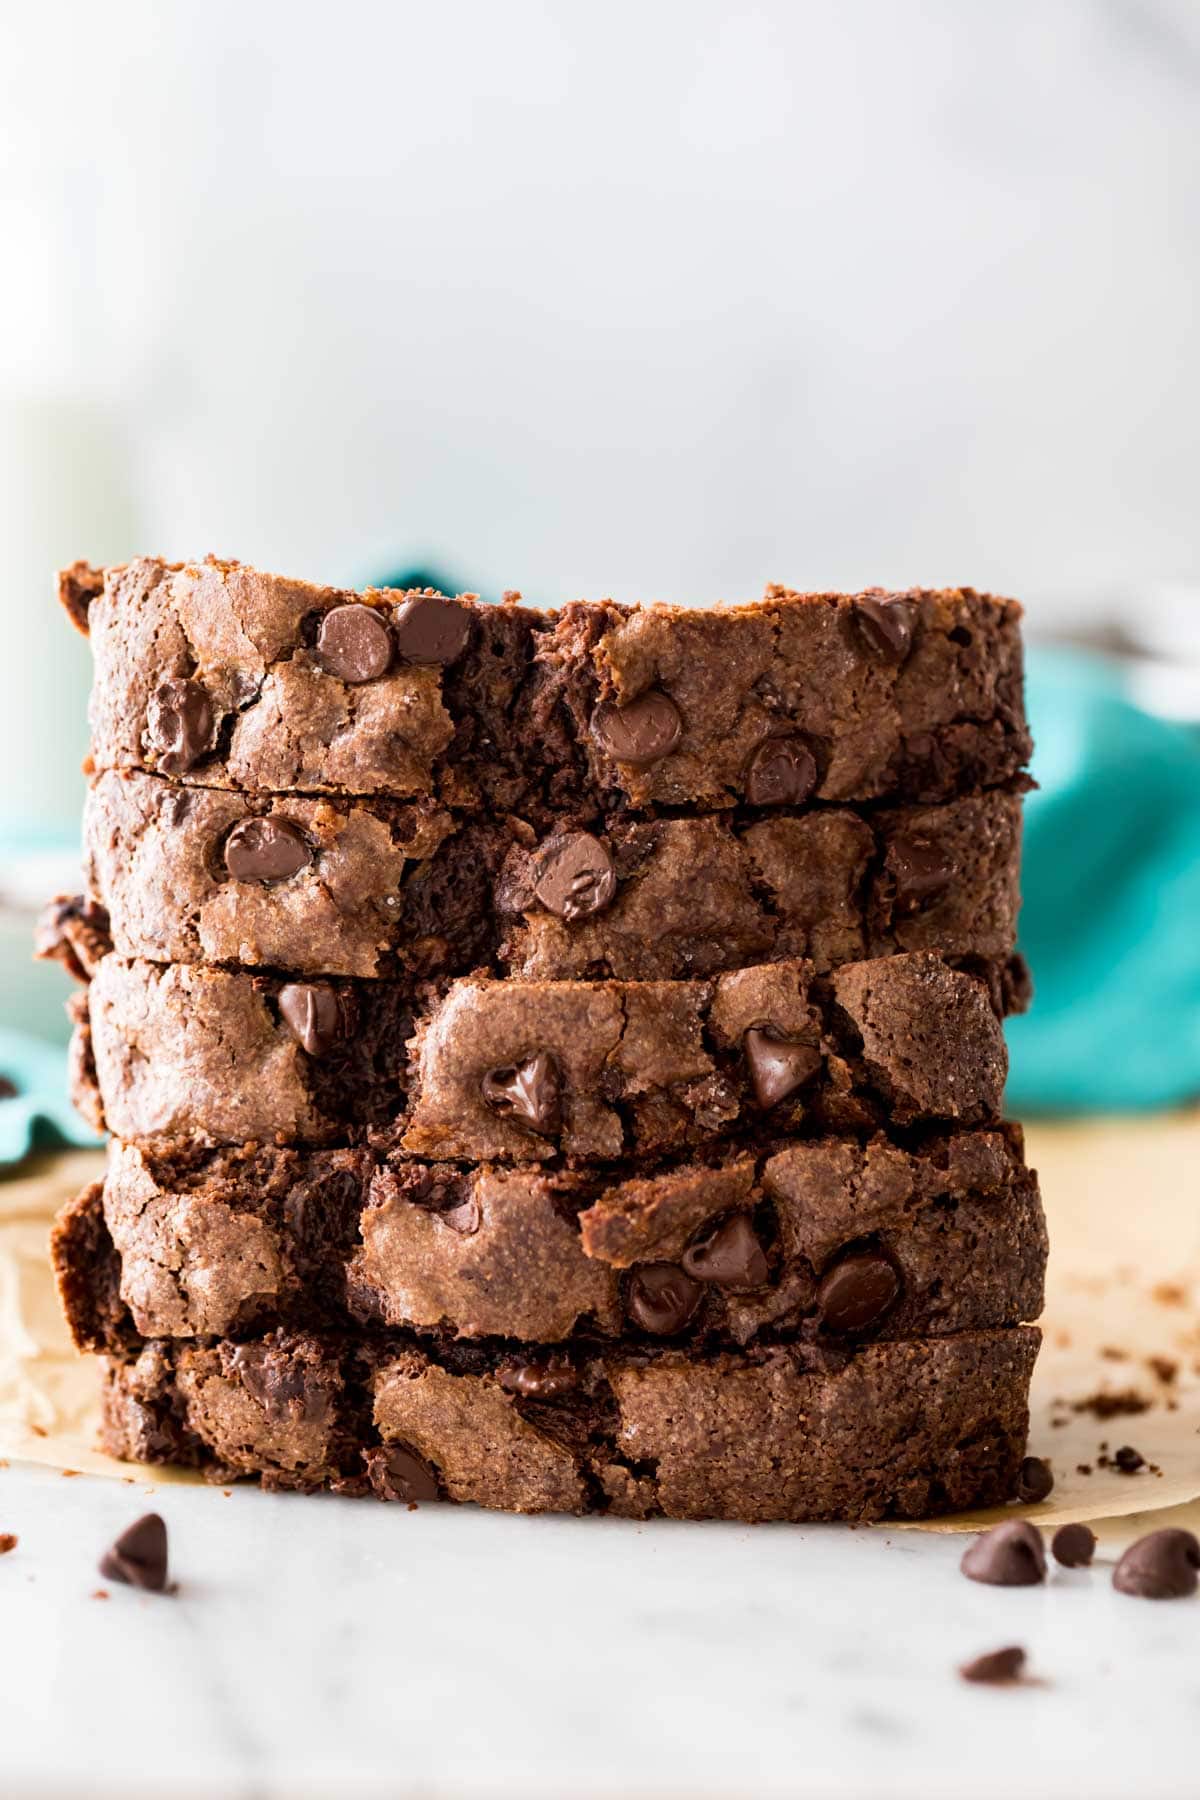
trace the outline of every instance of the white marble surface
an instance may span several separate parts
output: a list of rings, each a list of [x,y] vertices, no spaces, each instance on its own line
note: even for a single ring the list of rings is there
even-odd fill
[[[987,1590],[960,1577],[961,1538],[875,1529],[730,1527],[510,1518],[441,1507],[403,1508],[171,1486],[151,1498],[141,1488],[17,1467],[0,1472],[0,1528],[19,1534],[19,1549],[0,1561],[0,1737],[5,1795],[306,1797],[331,1796],[547,1797],[880,1796],[904,1800],[1195,1795],[1200,1677],[1200,1601],[1142,1604],[1114,1594],[1107,1569],[1055,1576],[1044,1590]],[[165,1599],[111,1586],[107,1602],[94,1600],[96,1555],[119,1529],[152,1504],[168,1519],[178,1594]],[[1037,1682],[1011,1690],[968,1688],[954,1673],[961,1659],[1012,1641],[1026,1645]]]

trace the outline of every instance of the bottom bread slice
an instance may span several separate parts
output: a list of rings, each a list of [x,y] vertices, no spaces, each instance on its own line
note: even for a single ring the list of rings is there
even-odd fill
[[[279,1333],[244,1343],[191,1344],[155,1339],[134,1358],[106,1360],[103,1443],[116,1456],[144,1462],[189,1464],[218,1480],[257,1476],[267,1488],[333,1489],[401,1500],[441,1499],[518,1512],[606,1512],[633,1518],[780,1520],[916,1518],[1009,1498],[1026,1445],[1028,1388],[1041,1334],[1033,1327],[1013,1328],[917,1340],[872,1343],[849,1353],[804,1344],[715,1353],[600,1347],[518,1352],[422,1342],[399,1334],[370,1340]]]

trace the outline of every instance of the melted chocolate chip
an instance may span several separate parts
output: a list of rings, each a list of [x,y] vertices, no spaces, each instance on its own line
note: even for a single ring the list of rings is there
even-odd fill
[[[147,734],[154,749],[158,752],[157,767],[164,774],[175,776],[188,772],[211,746],[213,727],[213,709],[207,693],[201,684],[191,679],[167,678],[160,683],[149,702],[147,717]]]
[[[825,1272],[818,1287],[818,1301],[821,1323],[826,1330],[841,1334],[857,1334],[878,1323],[899,1298],[902,1286],[900,1275],[892,1261],[880,1252],[861,1249],[844,1255]]]
[[[361,684],[377,679],[386,673],[392,658],[392,643],[386,619],[375,608],[358,603],[336,607],[326,614],[320,626],[316,648],[318,660],[327,672],[351,684]]]
[[[388,1501],[411,1502],[430,1501],[440,1498],[437,1479],[429,1465],[410,1446],[395,1444],[366,1452],[369,1480],[377,1497]]]
[[[498,1369],[497,1378],[502,1388],[518,1397],[541,1401],[553,1401],[576,1391],[579,1384],[579,1372],[567,1357],[553,1353],[546,1356],[503,1365]]]
[[[626,1296],[626,1310],[631,1321],[641,1329],[658,1336],[674,1335],[685,1327],[699,1303],[703,1289],[677,1265],[669,1262],[653,1262],[637,1266],[631,1275]]]
[[[765,1285],[769,1278],[769,1265],[749,1217],[744,1213],[735,1213],[686,1250],[682,1259],[682,1266],[686,1274],[698,1281],[715,1283],[735,1289],[752,1289]]]
[[[1051,1545],[1052,1554],[1059,1564],[1068,1568],[1087,1566],[1092,1562],[1097,1542],[1096,1537],[1089,1527],[1081,1523],[1069,1523],[1060,1527],[1054,1534]]]
[[[593,735],[602,749],[615,759],[637,766],[650,765],[664,758],[675,749],[682,735],[682,721],[678,709],[670,698],[660,690],[652,689],[623,707],[611,701],[601,702],[592,716],[591,727]]]
[[[617,882],[612,858],[605,844],[587,832],[572,832],[549,840],[539,851],[539,871],[534,890],[535,896],[548,910],[568,923],[599,913],[610,904],[616,892]]]
[[[278,1003],[281,1016],[305,1051],[313,1058],[326,1054],[340,1039],[343,1031],[343,1018],[340,1000],[335,990],[323,984],[289,983],[280,990]]]
[[[163,1592],[167,1585],[168,1559],[167,1529],[163,1520],[157,1513],[147,1513],[124,1531],[100,1560],[99,1571],[106,1578],[152,1592]]]
[[[428,666],[446,666],[455,662],[466,648],[471,628],[470,612],[457,601],[433,594],[418,594],[409,598],[398,607],[395,614],[395,633],[401,655],[410,663]]]
[[[856,600],[854,616],[862,637],[870,649],[884,661],[897,665],[905,661],[911,646],[917,613],[916,605],[911,599],[901,598],[886,599],[867,596]]]
[[[819,773],[816,761],[810,749],[801,739],[793,737],[769,738],[755,750],[748,766],[745,783],[745,797],[751,805],[800,805],[809,799],[818,785]]]
[[[225,842],[224,859],[227,870],[234,879],[268,884],[288,879],[307,867],[312,859],[311,849],[299,828],[285,820],[269,818],[246,818],[233,828]]]
[[[920,910],[945,893],[958,875],[958,864],[943,848],[926,837],[908,833],[892,839],[885,858],[885,868],[893,878],[897,909],[912,913]]]
[[[557,1130],[561,1116],[561,1080],[557,1064],[549,1052],[542,1050],[533,1054],[518,1064],[503,1066],[488,1072],[480,1083],[484,1101],[500,1114],[543,1135],[549,1135]]]
[[[960,1565],[963,1573],[973,1580],[991,1585],[1008,1586],[1036,1585],[1045,1580],[1046,1567],[1044,1547],[1040,1533],[1025,1520],[1013,1520],[998,1525],[974,1541],[965,1552]]]
[[[1017,1646],[1010,1646],[980,1656],[961,1666],[959,1672],[961,1677],[968,1682],[997,1685],[1009,1684],[1018,1680],[1023,1670],[1027,1659],[1025,1650]]]
[[[1176,1528],[1155,1530],[1133,1544],[1122,1556],[1113,1574],[1113,1586],[1119,1592],[1136,1597],[1159,1599],[1187,1597],[1196,1591],[1200,1566],[1200,1543],[1191,1532]]]
[[[822,1067],[822,1053],[817,1047],[782,1037],[770,1025],[749,1028],[744,1035],[744,1051],[756,1099],[763,1108],[771,1108],[813,1079]]]
[[[1043,1459],[1030,1456],[1024,1459],[1018,1472],[1016,1491],[1016,1498],[1023,1503],[1038,1503],[1046,1499],[1053,1490],[1054,1478],[1049,1464]]]

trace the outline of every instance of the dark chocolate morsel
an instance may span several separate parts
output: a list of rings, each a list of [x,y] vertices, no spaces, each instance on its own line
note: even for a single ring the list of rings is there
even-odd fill
[[[579,1372],[566,1356],[551,1353],[546,1356],[503,1364],[496,1373],[501,1388],[519,1397],[539,1401],[553,1401],[574,1392],[579,1384]]]
[[[676,1264],[667,1262],[652,1262],[639,1265],[633,1270],[627,1289],[626,1308],[629,1317],[636,1326],[654,1335],[665,1336],[677,1334],[687,1324],[700,1301],[703,1288]]]
[[[768,739],[755,750],[748,766],[745,784],[745,797],[751,805],[800,805],[809,799],[818,785],[819,773],[815,758],[806,744],[797,737],[777,737]]]
[[[534,891],[537,899],[551,912],[568,922],[598,914],[610,904],[616,892],[617,882],[612,858],[605,844],[591,834],[579,831],[549,839],[539,852],[539,872]]]
[[[1026,1520],[1011,1520],[996,1526],[975,1540],[967,1549],[961,1561],[962,1572],[970,1579],[991,1585],[1008,1586],[1036,1585],[1045,1580],[1046,1566],[1044,1547],[1040,1533]]]
[[[377,679],[386,673],[392,658],[392,643],[386,619],[376,608],[357,603],[334,607],[323,619],[317,640],[316,652],[323,669],[351,684],[361,684]]]
[[[319,1057],[327,1053],[341,1038],[343,1029],[342,1007],[337,992],[326,984],[287,983],[279,993],[279,1008],[281,1016],[303,1049],[312,1057]]]
[[[481,1089],[485,1102],[499,1113],[544,1135],[552,1134],[559,1126],[561,1115],[561,1082],[557,1064],[549,1052],[543,1050],[534,1053],[518,1064],[504,1066],[490,1071],[482,1078]]]
[[[213,710],[208,694],[200,683],[192,679],[168,678],[160,682],[150,700],[147,713],[147,730],[150,741],[157,753],[157,767],[164,774],[175,776],[188,772],[211,746],[213,727]]]
[[[657,689],[651,689],[623,707],[611,701],[602,702],[593,713],[591,727],[593,735],[602,749],[615,759],[637,766],[650,765],[664,758],[675,749],[682,735],[682,722],[678,709],[668,695]]]
[[[1022,1462],[1017,1476],[1016,1497],[1021,1503],[1037,1503],[1046,1499],[1053,1490],[1054,1478],[1049,1463],[1039,1457],[1027,1456]]]
[[[877,1251],[861,1250],[845,1254],[824,1273],[818,1288],[818,1304],[822,1326],[829,1331],[845,1334],[860,1333],[879,1321],[899,1298],[902,1285],[899,1273],[889,1258]]]
[[[816,1046],[784,1038],[768,1025],[748,1028],[744,1036],[744,1050],[755,1095],[760,1106],[770,1109],[813,1078],[822,1066],[822,1053]]]
[[[892,839],[885,858],[885,869],[893,878],[897,907],[904,912],[916,912],[944,894],[958,875],[958,864],[943,848],[925,837],[908,833]]]
[[[224,861],[229,874],[236,880],[272,883],[290,878],[308,866],[312,859],[312,852],[302,832],[286,820],[252,817],[243,820],[233,828],[225,842]]]
[[[105,1578],[153,1592],[163,1592],[167,1585],[168,1557],[167,1532],[162,1516],[148,1512],[122,1533],[100,1560],[99,1569]]]
[[[416,594],[402,602],[395,612],[395,634],[401,655],[410,663],[430,666],[449,666],[463,654],[470,636],[471,618],[468,610],[457,601],[433,594]]]
[[[1138,1540],[1123,1554],[1113,1573],[1113,1585],[1120,1593],[1148,1599],[1185,1598],[1196,1591],[1200,1566],[1200,1543],[1191,1532],[1176,1528],[1155,1530]]]
[[[1072,1568],[1090,1565],[1096,1548],[1096,1536],[1089,1527],[1081,1523],[1069,1523],[1060,1527],[1054,1534],[1051,1544],[1052,1553],[1056,1561],[1064,1567]]]
[[[408,1445],[394,1444],[366,1452],[369,1478],[373,1489],[379,1498],[390,1501],[413,1502],[436,1500],[439,1496],[437,1480],[429,1465]]]
[[[744,1213],[734,1213],[688,1248],[681,1259],[685,1273],[698,1281],[715,1283],[735,1289],[753,1289],[765,1285],[769,1278],[769,1265],[750,1218]]]
[[[909,598],[884,599],[865,595],[855,602],[855,620],[866,643],[873,652],[887,662],[899,664],[905,660],[911,646],[917,611],[916,604]]]
[[[968,1682],[987,1684],[1005,1684],[1014,1682],[1019,1679],[1027,1660],[1025,1650],[1017,1646],[1009,1646],[980,1656],[961,1666],[959,1672],[962,1678]]]
[[[1135,1473],[1145,1466],[1145,1460],[1141,1453],[1132,1446],[1126,1445],[1118,1448],[1114,1453],[1113,1462],[1118,1471],[1124,1474],[1131,1474]]]

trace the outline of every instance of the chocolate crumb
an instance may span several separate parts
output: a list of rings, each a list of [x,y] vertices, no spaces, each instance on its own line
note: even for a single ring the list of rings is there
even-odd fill
[[[1129,1351],[1111,1345],[1101,1346],[1099,1353],[1101,1357],[1107,1360],[1120,1362],[1129,1360]]]
[[[1145,1465],[1145,1458],[1132,1446],[1126,1445],[1118,1448],[1114,1455],[1113,1461],[1116,1468],[1123,1474],[1134,1474]]]
[[[961,1678],[969,1682],[997,1685],[1011,1684],[1017,1681],[1022,1673],[1027,1659],[1025,1650],[1017,1646],[1010,1646],[980,1656],[961,1666],[959,1672]]]
[[[1090,1414],[1099,1421],[1122,1416],[1136,1416],[1151,1409],[1154,1402],[1131,1388],[1115,1392],[1101,1391],[1085,1398],[1071,1403],[1071,1410],[1076,1414]]]
[[[1177,1306],[1185,1304],[1187,1299],[1187,1291],[1182,1285],[1172,1282],[1160,1282],[1151,1291],[1151,1298],[1160,1304],[1170,1306]]]
[[[1092,1465],[1085,1463],[1078,1463],[1076,1472],[1082,1476],[1090,1476],[1092,1473]]]
[[[91,1597],[96,1600],[107,1601],[110,1597],[109,1591],[104,1588],[98,1588],[92,1592]]]
[[[0,1533],[0,1555],[7,1554],[17,1547],[19,1541],[17,1535],[10,1533]]]
[[[1173,1359],[1159,1355],[1154,1355],[1147,1358],[1147,1365],[1161,1382],[1166,1386],[1175,1383],[1179,1370],[1178,1362]]]
[[[64,1468],[61,1472],[62,1478],[72,1478],[79,1477],[82,1472],[76,1469],[70,1468]]]

